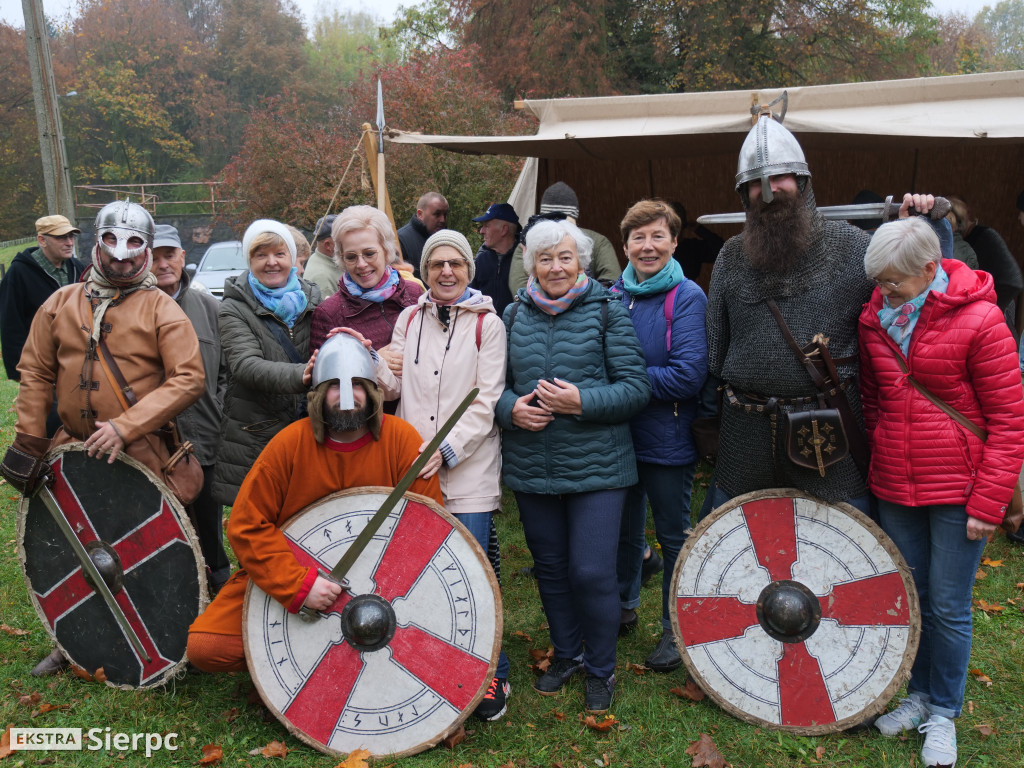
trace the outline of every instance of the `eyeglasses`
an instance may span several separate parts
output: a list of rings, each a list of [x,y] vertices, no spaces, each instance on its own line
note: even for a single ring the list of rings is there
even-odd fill
[[[902,285],[908,281],[905,280],[896,282],[885,280],[879,280],[875,278],[873,281],[879,288],[889,290],[895,291],[899,290]]]
[[[442,272],[446,264],[453,272],[461,270],[468,269],[468,261],[463,258],[454,258],[452,259],[442,259],[430,260],[428,264],[428,270],[432,272]]]
[[[76,233],[71,232],[64,235],[57,236],[48,234],[43,236],[56,240],[73,240],[77,237]]]

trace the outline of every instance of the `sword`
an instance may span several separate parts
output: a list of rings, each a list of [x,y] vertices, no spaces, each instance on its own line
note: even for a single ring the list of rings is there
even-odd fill
[[[101,596],[134,649],[147,663],[153,660],[144,648],[141,641],[122,610],[117,604],[112,592],[82,543],[75,533],[60,507],[49,486],[52,479],[39,487],[36,494],[46,507],[70,545],[92,585]]]
[[[479,394],[479,388],[473,388],[460,403],[413,463],[405,473],[338,562],[325,577],[346,588],[345,576],[351,567],[415,480],[421,471],[461,417]],[[303,606],[298,612],[304,619],[311,620],[321,617],[321,613]]]
[[[817,209],[826,219],[835,220],[874,219],[881,218],[885,223],[897,218],[902,201],[895,201],[891,194],[883,203],[875,203],[818,207]],[[704,225],[709,224],[727,224],[744,223],[746,219],[746,212],[736,212],[732,213],[711,214],[698,217],[697,223]],[[928,214],[922,214],[933,220],[940,220],[950,212],[950,202],[945,197],[935,197],[934,205]]]

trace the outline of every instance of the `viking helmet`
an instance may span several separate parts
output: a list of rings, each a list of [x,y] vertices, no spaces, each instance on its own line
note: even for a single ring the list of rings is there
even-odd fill
[[[743,184],[752,180],[759,179],[762,185],[761,198],[766,204],[772,202],[773,198],[769,181],[770,177],[792,173],[798,176],[811,177],[801,146],[795,136],[779,122],[767,114],[762,114],[746,136],[740,152],[736,178],[736,188],[739,192]]]
[[[126,200],[109,203],[98,212],[95,224],[97,242],[102,251],[115,260],[121,261],[139,256],[152,244],[154,236],[154,222],[150,214],[141,206]],[[141,237],[145,243],[142,247],[133,249],[128,247],[128,240],[136,236]],[[111,233],[118,239],[115,246],[106,245],[102,237],[107,233]]]
[[[314,389],[323,383],[335,380],[339,381],[340,389],[338,409],[343,410],[352,410],[355,406],[352,388],[352,379],[357,378],[366,380],[376,386],[376,368],[370,353],[359,340],[346,333],[339,333],[325,341],[320,348],[314,363],[311,385]]]

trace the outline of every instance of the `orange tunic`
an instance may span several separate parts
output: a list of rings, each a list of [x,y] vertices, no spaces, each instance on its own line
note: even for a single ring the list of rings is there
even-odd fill
[[[241,566],[205,611],[190,627],[190,632],[241,637],[242,604],[249,578],[291,612],[298,612],[317,575],[315,570],[298,564],[280,528],[295,513],[336,491],[363,486],[395,486],[417,457],[423,440],[412,426],[394,416],[384,416],[380,439],[375,442],[369,434],[355,443],[315,442],[308,418],[289,425],[270,441],[244,480],[229,518],[227,534]],[[443,503],[437,474],[428,480],[416,479],[410,490]],[[194,658],[191,641],[189,659],[203,669],[202,659]]]

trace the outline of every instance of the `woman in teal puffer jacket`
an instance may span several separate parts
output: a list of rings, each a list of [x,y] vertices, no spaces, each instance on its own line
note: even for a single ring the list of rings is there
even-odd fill
[[[502,435],[503,480],[515,493],[549,627],[555,657],[549,669],[534,684],[540,694],[555,695],[576,672],[587,670],[585,708],[591,712],[607,711],[613,697],[619,611],[615,561],[622,506],[628,488],[638,480],[628,420],[648,403],[651,391],[643,356],[627,311],[601,285],[585,276],[593,241],[566,220],[537,223],[527,234],[523,261],[531,280],[504,313],[509,342],[506,387],[495,411]]]

